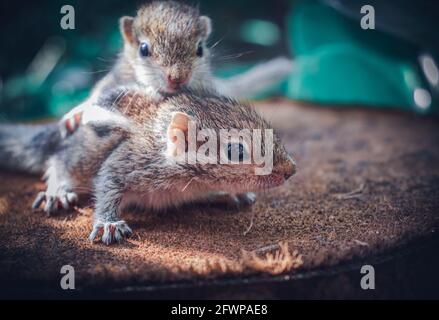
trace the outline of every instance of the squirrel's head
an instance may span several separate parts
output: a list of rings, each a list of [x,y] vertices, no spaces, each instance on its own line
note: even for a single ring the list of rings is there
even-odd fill
[[[211,20],[205,16],[201,16],[196,8],[180,3],[172,1],[155,1],[144,6],[139,9],[136,17],[121,17],[120,22],[120,27],[124,42],[124,54],[133,67],[137,79],[140,83],[152,86],[159,92],[172,93],[184,87],[195,88],[203,86],[204,77],[210,74],[209,65],[209,51],[206,45],[206,41],[211,33]]]
[[[162,109],[158,116],[159,130],[162,134],[163,153],[176,185],[181,185],[193,179],[193,185],[206,191],[224,191],[235,193],[261,190],[281,185],[295,173],[295,164],[268,123],[250,106],[234,100],[205,93],[194,95],[185,93],[176,95],[166,100]]]

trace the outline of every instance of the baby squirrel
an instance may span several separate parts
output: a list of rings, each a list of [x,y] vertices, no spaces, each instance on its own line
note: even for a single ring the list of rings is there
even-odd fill
[[[273,169],[269,175],[255,175],[255,164],[183,163],[176,161],[174,150],[177,146],[174,133],[177,129],[188,135],[189,121],[196,123],[196,131],[206,127],[220,135],[220,129],[234,128],[239,129],[270,129],[269,125],[248,105],[204,91],[175,93],[158,103],[143,92],[127,91],[122,97],[116,89],[100,98],[99,104],[105,108],[116,103],[117,110],[127,110],[126,114],[119,112],[109,112],[108,120],[95,122],[91,121],[66,138],[62,138],[56,123],[45,125],[0,126],[0,164],[5,168],[35,172],[46,169],[47,191],[39,193],[33,205],[35,209],[45,200],[45,208],[51,212],[61,206],[67,208],[76,198],[76,192],[92,192],[95,199],[94,224],[89,239],[96,240],[102,232],[101,241],[107,244],[120,241],[132,233],[126,222],[120,219],[120,212],[127,205],[133,203],[152,209],[165,209],[193,201],[208,200],[211,195],[226,190],[232,194],[261,190],[281,185],[295,172],[295,165],[276,136],[273,142]],[[266,148],[266,140],[262,138],[262,148]],[[239,145],[239,154],[247,147]]]
[[[120,20],[120,30],[125,44],[113,69],[97,83],[88,99],[65,115],[61,123],[61,129],[64,136],[75,130],[81,121],[80,113],[88,107],[97,108],[95,103],[100,95],[107,90],[120,86],[124,86],[144,93],[152,99],[158,100],[162,99],[164,94],[175,92],[183,88],[196,89],[214,89],[222,94],[235,97],[246,97],[267,87],[279,81],[289,73],[292,65],[290,60],[285,58],[278,58],[257,66],[238,76],[222,80],[214,77],[211,72],[210,51],[206,44],[208,38],[212,30],[211,21],[207,16],[200,15],[198,9],[185,4],[173,1],[155,1],[144,5],[139,9],[135,17],[124,16]]]

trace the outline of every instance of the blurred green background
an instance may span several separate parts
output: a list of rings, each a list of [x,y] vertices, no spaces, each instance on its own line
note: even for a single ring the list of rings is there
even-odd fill
[[[400,108],[422,113],[437,112],[439,100],[437,58],[438,7],[435,1],[390,1],[331,1],[303,0],[239,1],[224,0],[198,2],[201,12],[210,16],[214,24],[214,30],[209,43],[214,46],[213,62],[217,75],[223,77],[242,72],[256,63],[281,55],[293,57],[295,69],[287,79],[255,98],[264,98],[275,95],[327,105],[347,105],[358,104],[376,107]],[[118,18],[123,15],[134,15],[136,10],[145,1],[124,1],[116,0],[94,1],[76,0],[72,1],[24,1],[4,2],[0,4],[2,49],[0,53],[0,115],[3,120],[10,121],[62,115],[87,96],[92,85],[109,70],[122,43],[118,28]],[[360,26],[360,7],[365,4],[372,4],[375,8],[377,30],[363,30]],[[75,30],[64,30],[60,27],[61,7],[70,3],[75,9]]]

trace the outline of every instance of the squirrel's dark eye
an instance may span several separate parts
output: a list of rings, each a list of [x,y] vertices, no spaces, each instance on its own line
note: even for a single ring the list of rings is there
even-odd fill
[[[203,55],[203,49],[201,41],[198,45],[196,54],[198,57],[202,57]]]
[[[231,162],[232,161],[232,157],[234,154],[238,154],[239,163],[240,162],[242,162],[244,158],[244,151],[245,153],[244,146],[240,143],[229,143],[227,146],[227,152],[228,158]]]
[[[140,55],[144,57],[147,57],[149,54],[149,49],[147,43],[144,42],[140,44]]]

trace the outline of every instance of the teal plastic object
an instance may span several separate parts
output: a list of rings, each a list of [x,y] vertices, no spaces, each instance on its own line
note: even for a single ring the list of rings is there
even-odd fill
[[[295,66],[286,86],[286,95],[293,99],[329,104],[357,104],[380,107],[401,108],[413,110],[417,112],[437,112],[437,101],[434,101],[420,71],[418,62],[420,49],[376,30],[363,30],[360,25],[360,20],[355,21],[343,16],[333,9],[316,1],[308,0],[297,1],[287,18],[287,31],[289,39],[289,46],[294,56]]]

